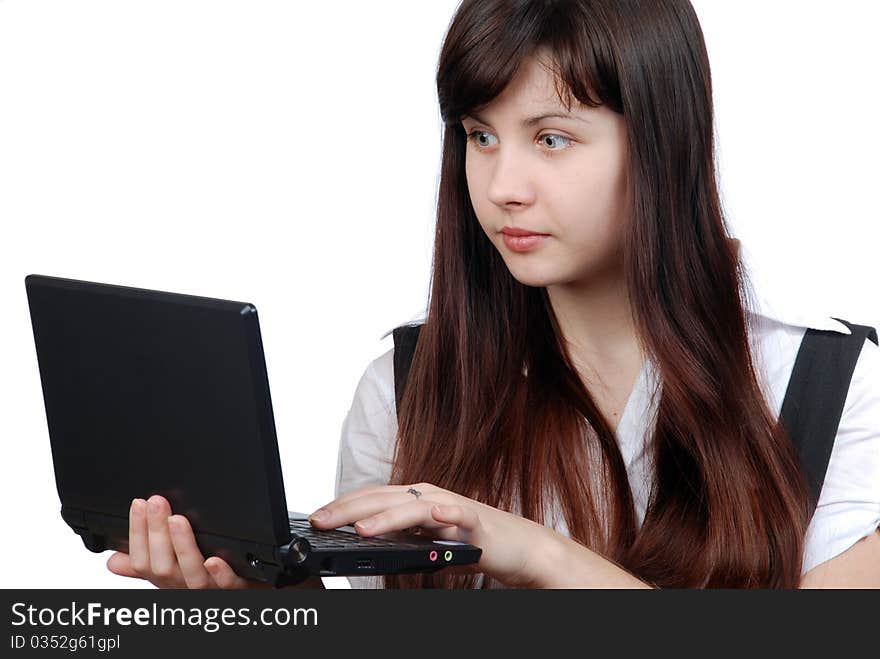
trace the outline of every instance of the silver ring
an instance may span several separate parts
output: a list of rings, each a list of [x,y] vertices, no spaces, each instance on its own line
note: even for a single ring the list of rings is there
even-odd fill
[[[422,494],[422,493],[413,487],[410,487],[407,491],[407,493],[410,493],[416,496],[417,500]]]

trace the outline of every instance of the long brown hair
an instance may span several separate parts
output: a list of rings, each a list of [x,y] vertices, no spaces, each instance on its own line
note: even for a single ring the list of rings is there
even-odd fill
[[[806,482],[790,440],[775,420],[759,385],[749,343],[750,319],[745,310],[749,279],[728,233],[717,190],[710,69],[702,31],[688,0],[463,0],[449,26],[438,64],[437,87],[445,127],[430,299],[401,406],[391,483],[429,482],[544,524],[545,505],[558,502],[571,537],[657,587],[796,587],[800,579],[804,538],[811,512]],[[573,365],[544,288],[519,284],[482,230],[469,199],[465,170],[465,135],[460,118],[485,106],[507,86],[522,61],[540,49],[550,52],[558,98],[569,108],[572,96],[590,108],[602,104],[625,117],[630,163],[627,194],[631,208],[624,231],[623,266],[639,342],[660,373],[662,389],[650,442],[655,478],[641,529],[618,444]],[[385,577],[386,587],[475,587],[477,576],[440,574]]]

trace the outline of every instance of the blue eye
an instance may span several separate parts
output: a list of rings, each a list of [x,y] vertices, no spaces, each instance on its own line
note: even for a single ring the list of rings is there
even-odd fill
[[[488,136],[490,133],[478,130],[475,130],[468,134],[467,139],[477,145],[479,145],[479,136],[482,135]]]
[[[553,140],[557,140],[561,139],[567,142],[571,142],[570,138],[561,135],[553,134],[545,134],[541,136],[542,143],[546,146],[547,144],[546,140],[548,139]],[[558,151],[564,149],[553,148],[552,151]]]
[[[477,130],[473,130],[467,136],[467,140],[475,145],[478,150],[484,150],[488,146],[480,142],[481,136],[489,136],[492,134],[485,131]],[[551,140],[551,145],[559,140],[563,140],[565,144],[570,144],[572,139],[558,134],[546,133],[539,138],[543,145],[546,147],[548,143],[547,140]],[[560,148],[544,148],[546,155],[552,156],[561,151],[565,150],[568,146]]]

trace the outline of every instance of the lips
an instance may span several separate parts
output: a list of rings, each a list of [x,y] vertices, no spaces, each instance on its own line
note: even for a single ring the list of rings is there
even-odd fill
[[[504,227],[501,232],[507,235],[515,237],[536,236],[544,235],[545,236],[550,234],[544,234],[537,232],[519,228],[508,227]]]
[[[506,226],[502,231],[503,235],[503,241],[506,247],[512,251],[517,252],[526,252],[537,247],[549,238],[549,234],[543,234],[521,229],[514,229]]]

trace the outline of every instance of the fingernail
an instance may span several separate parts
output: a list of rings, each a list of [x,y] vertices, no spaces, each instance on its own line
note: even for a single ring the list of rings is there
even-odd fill
[[[320,509],[309,516],[309,520],[322,521],[328,518],[331,514],[325,509]]]
[[[176,522],[172,522],[173,514],[172,516],[168,516],[167,519],[168,525],[171,532],[176,533],[179,529],[177,528],[177,524]]]
[[[148,507],[149,511],[151,514],[155,514],[159,512],[159,505],[154,501],[149,499],[148,503]]]
[[[357,525],[362,528],[366,529],[371,527],[375,524],[373,520],[366,519],[368,520],[362,520],[357,522]]]

